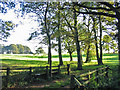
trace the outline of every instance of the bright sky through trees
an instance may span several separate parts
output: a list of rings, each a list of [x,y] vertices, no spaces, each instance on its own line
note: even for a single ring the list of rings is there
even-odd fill
[[[35,14],[31,13],[28,14],[23,17],[17,16],[18,15],[14,13],[14,10],[8,10],[8,12],[6,14],[0,13],[0,19],[2,19],[4,21],[11,21],[15,24],[16,24],[18,25],[14,28],[15,29],[11,31],[11,33],[10,37],[8,37],[7,41],[9,42],[4,42],[0,41],[1,44],[9,45],[10,44],[21,44],[29,46],[34,53],[35,48],[36,50],[36,45],[38,45],[39,41],[40,40],[32,41],[27,41],[28,37],[29,39],[30,33],[31,32],[38,28],[38,22],[33,20],[37,19],[37,17],[33,17],[32,18],[29,16],[33,15],[35,16]],[[15,7],[18,8],[18,6]]]
[[[8,12],[6,14],[0,13],[0,19],[2,19],[4,21],[11,21],[15,24],[18,25],[13,29],[15,30],[10,31],[11,35],[7,38],[7,42],[0,41],[0,43],[5,45],[14,44],[20,44],[29,46],[29,48],[30,48],[32,52],[36,52],[34,51],[40,46],[43,48],[46,53],[48,53],[48,49],[47,46],[40,44],[39,45],[40,40],[34,40],[28,41],[26,40],[30,37],[30,33],[36,30],[37,29],[41,28],[38,26],[40,24],[36,21],[37,19],[37,18],[35,14],[34,13],[30,13],[26,15],[25,14],[22,18],[20,15],[22,14],[20,13],[15,14],[14,9],[10,9],[12,10],[8,10]],[[19,9],[19,4],[17,4],[15,8],[16,10]],[[57,54],[58,53],[54,50],[52,50],[53,54]]]
[[[11,31],[11,33],[10,37],[8,37],[7,41],[9,42],[4,42],[0,41],[1,45],[2,43],[6,45],[13,44],[20,44],[29,46],[32,51],[34,52],[36,48],[36,46],[39,47],[38,45],[39,45],[40,40],[34,40],[28,41],[26,40],[30,37],[30,33],[34,31],[40,27],[38,27],[39,23],[36,21],[34,21],[38,19],[37,18],[35,14],[33,13],[28,13],[28,14],[23,16],[22,18],[21,16],[21,12],[19,12],[16,14],[14,13],[14,9],[10,9],[6,14],[0,13],[0,19],[2,19],[4,21],[11,21],[15,24],[17,24],[17,27],[13,28],[15,29]],[[46,53],[48,52],[48,48],[44,45],[41,44],[40,46],[42,46]],[[16,10],[19,9],[19,3],[18,3],[15,8]],[[51,51],[55,53],[58,53],[53,50]]]

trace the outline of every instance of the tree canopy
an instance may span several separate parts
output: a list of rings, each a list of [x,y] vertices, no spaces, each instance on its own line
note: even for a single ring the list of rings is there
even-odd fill
[[[59,64],[61,65],[63,64],[62,59],[62,49],[67,49],[70,54],[71,57],[72,52],[76,51],[77,53],[77,59],[78,63],[77,69],[81,70],[82,68],[82,52],[85,51],[87,56],[86,61],[86,62],[91,60],[87,58],[90,58],[91,50],[96,50],[96,54],[98,65],[102,65],[103,64],[102,60],[103,50],[108,50],[111,48],[116,49],[113,47],[118,47],[119,59],[120,61],[120,11],[119,13],[120,3],[118,2],[71,2],[67,1],[69,2],[20,2],[20,6],[21,6],[19,11],[23,14],[22,15],[29,13],[33,13],[36,14],[38,19],[37,20],[39,24],[39,28],[33,32],[31,32],[31,36],[28,40],[35,38],[39,40],[48,46],[48,62],[51,67],[52,63],[52,54],[51,50],[53,45],[58,45],[59,60]],[[14,8],[15,4],[10,3],[10,8]],[[28,48],[24,46],[24,54]],[[114,43],[113,38],[117,43],[118,41],[118,46]],[[108,35],[103,36],[103,32],[107,33]],[[6,24],[6,25],[11,26],[11,24],[7,23]],[[44,36],[43,37],[41,41],[40,36]],[[23,53],[20,49],[19,52]],[[6,9],[2,9],[2,13],[4,10]],[[111,32],[115,31],[115,33],[111,33]],[[23,47],[19,46],[17,47],[20,47],[23,49]],[[108,44],[110,44],[111,43],[110,47]],[[16,46],[13,47],[16,48]],[[17,48],[16,51],[18,51]],[[5,4],[7,3],[2,3]]]
[[[32,53],[29,47],[27,46],[26,46],[19,44],[15,45],[17,44],[11,44],[7,46],[1,45],[0,43],[1,49],[1,53],[0,54],[6,54],[4,53],[9,54],[32,54]]]

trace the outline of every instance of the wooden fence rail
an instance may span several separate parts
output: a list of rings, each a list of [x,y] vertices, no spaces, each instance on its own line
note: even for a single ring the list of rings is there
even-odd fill
[[[28,71],[28,76],[29,74],[31,78],[32,74],[33,76],[38,76],[44,74],[45,74],[47,79],[48,78],[50,77],[50,68],[49,70],[50,67],[48,66],[44,66],[46,67],[36,67],[22,68],[17,68],[11,69],[9,68],[5,69],[1,69],[1,71],[4,70],[6,70],[6,75],[0,77],[5,77],[6,79],[6,83],[5,87],[9,86],[8,85],[9,80],[9,76],[12,76],[10,74],[12,70],[28,70],[27,73]],[[52,69],[52,74],[55,72],[59,74],[61,74],[61,69],[66,69],[67,71],[67,75],[70,75],[70,64],[66,65],[68,67],[64,68],[61,68],[63,67],[59,65],[57,66],[53,66],[51,67],[56,67],[58,69]],[[40,70],[39,71],[38,73],[34,74],[33,74],[32,70],[33,72],[33,69],[37,69],[38,68],[42,70]],[[41,71],[42,71],[44,72],[42,73],[40,72]],[[46,69],[43,71],[43,70],[42,69]],[[64,64],[64,66],[65,66],[65,65]]]
[[[105,66],[107,67],[97,68],[96,70],[90,71],[87,73],[82,74],[77,76],[73,75],[71,75],[71,80],[70,87],[72,88],[76,88],[77,85],[77,88],[85,88],[87,84],[88,84],[92,81],[90,80],[96,80],[97,84],[99,80],[99,77],[105,75],[106,78],[108,78],[108,74],[109,66]],[[82,80],[78,80],[78,79],[83,77],[86,76],[87,78],[87,80],[83,81]],[[94,78],[90,76],[95,73],[96,74]],[[103,73],[100,73],[100,69],[102,72]]]

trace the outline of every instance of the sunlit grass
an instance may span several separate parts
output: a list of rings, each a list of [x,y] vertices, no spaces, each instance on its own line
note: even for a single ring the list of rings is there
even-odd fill
[[[45,61],[41,60],[39,60],[40,57],[44,57],[43,59],[47,56],[43,55],[44,56],[35,55],[35,56],[31,54],[29,55],[30,54],[26,55],[27,54],[23,55],[25,54],[21,55],[23,54],[19,55],[18,54],[16,55],[4,54],[0,54],[0,58],[2,61],[2,66],[5,67],[33,67],[42,66],[46,66],[50,64],[47,63],[47,59],[46,57]],[[103,63],[107,65],[118,65],[119,63],[117,54],[104,54],[103,59]],[[84,63],[83,66],[96,65],[97,65],[97,60],[93,60],[89,63]],[[63,59],[64,57],[69,61],[64,61],[64,63],[65,65],[70,63],[69,59],[69,55],[68,54],[64,54],[66,55],[63,55]],[[53,59],[53,65],[58,65],[59,63],[59,61],[54,61]],[[76,55],[73,55],[73,60],[77,59]],[[83,62],[84,62],[86,58],[84,54],[83,57]],[[55,56],[55,58],[59,56],[57,55],[53,55],[54,58]],[[73,61],[74,64],[75,62],[77,66],[77,61]]]
[[[13,55],[7,54],[5,55],[0,55],[0,59],[2,60],[2,68],[5,68],[10,67],[11,69],[18,68],[30,67],[34,67],[49,66],[48,62],[47,61],[47,56],[43,55],[44,56],[35,55],[29,54],[31,55]],[[63,65],[72,64],[70,65],[71,69],[70,73],[76,75],[76,76],[81,74],[84,73],[88,72],[90,69],[90,71],[100,67],[105,67],[107,65],[111,66],[109,67],[114,67],[118,65],[119,65],[118,56],[117,54],[104,54],[103,57],[103,61],[104,65],[99,65],[99,67],[96,59],[91,61],[90,63],[83,63],[83,69],[84,70],[77,70],[77,59],[76,55],[73,54],[73,60],[75,60],[71,62],[69,58],[69,54],[65,55],[63,55],[63,60],[66,60],[63,63],[65,64]],[[70,83],[70,76],[67,76],[67,69],[63,70],[61,70],[61,74],[65,76],[62,78],[68,79],[65,81],[57,81],[53,84],[52,82],[48,87],[50,87],[57,88],[65,85],[69,85]],[[58,55],[53,55],[52,58],[53,62],[52,60],[52,66],[57,66],[59,63]],[[20,73],[20,77],[22,75],[21,73],[26,71],[30,71],[28,70],[11,70],[11,75],[13,75],[19,73]],[[84,54],[82,58],[83,60],[83,62],[84,62],[86,58]],[[5,72],[2,74],[6,74],[6,70]],[[24,79],[23,81],[25,82]]]

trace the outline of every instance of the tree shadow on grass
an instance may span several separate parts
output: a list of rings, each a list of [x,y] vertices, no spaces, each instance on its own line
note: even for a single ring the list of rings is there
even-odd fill
[[[47,61],[40,61],[28,60],[24,60],[10,59],[2,59],[2,64],[3,68],[5,64],[6,65],[10,67],[17,65],[15,66],[22,66],[20,67],[30,65],[28,66],[32,65],[36,65],[36,66],[40,65],[39,66],[48,64],[47,63]]]
[[[48,56],[23,56],[21,57],[32,58],[48,58]]]
[[[117,56],[113,58],[103,58],[103,60],[118,60],[118,57]]]
[[[103,56],[117,56],[119,54],[114,53],[116,54],[110,53],[112,54],[103,54]]]
[[[6,67],[5,66],[13,68],[11,67],[34,67],[45,66],[49,66],[48,61],[32,60],[25,60],[11,59],[1,59],[2,61],[2,67]],[[56,66],[60,63],[57,61],[53,61],[52,64],[52,66]],[[65,61],[64,63],[66,63]]]

